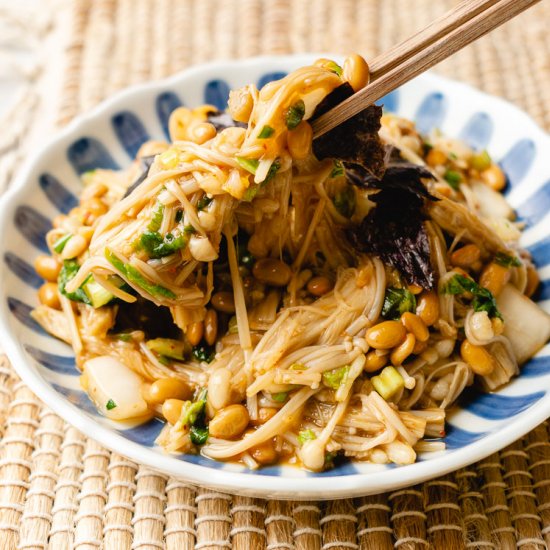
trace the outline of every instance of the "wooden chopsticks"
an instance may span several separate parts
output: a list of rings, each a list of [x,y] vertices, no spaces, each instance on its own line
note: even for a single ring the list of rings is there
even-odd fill
[[[371,81],[367,86],[317,119],[312,122],[314,138],[318,137],[355,115],[391,91],[405,83],[538,2],[539,0],[465,0],[420,31],[376,58],[370,64]]]

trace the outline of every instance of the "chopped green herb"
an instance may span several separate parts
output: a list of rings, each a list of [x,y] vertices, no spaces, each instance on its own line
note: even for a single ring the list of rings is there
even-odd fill
[[[344,166],[342,162],[338,160],[335,160],[333,164],[333,168],[330,175],[330,178],[334,178],[339,177],[344,175],[345,171],[345,170]]]
[[[459,172],[452,170],[447,170],[443,176],[446,181],[449,185],[452,188],[456,191],[458,191],[462,178],[461,174]]]
[[[150,294],[155,297],[164,297],[170,299],[175,299],[176,295],[170,290],[160,285],[152,283],[143,277],[140,272],[136,268],[129,264],[124,264],[110,249],[106,248],[105,251],[105,257],[117,270],[131,282],[132,282]]]
[[[279,392],[271,395],[272,400],[279,403],[285,402],[289,394],[286,392]]]
[[[275,130],[271,126],[265,125],[262,129],[258,135],[259,140],[260,139],[266,139],[270,137],[274,134]]]
[[[299,125],[303,118],[305,114],[305,105],[304,101],[300,99],[290,107],[288,109],[286,112],[285,120],[287,128],[290,130],[294,129]]]
[[[173,254],[187,245],[188,240],[187,231],[175,237],[172,233],[167,233],[163,238],[161,234],[155,231],[144,231],[138,241],[138,247],[146,251],[150,258],[157,259]]]
[[[259,165],[259,159],[250,159],[243,157],[236,156],[235,159],[238,164],[245,170],[255,175],[257,169]]]
[[[495,263],[507,268],[512,267],[520,267],[522,264],[519,258],[499,252],[496,255],[494,259]]]
[[[207,391],[204,387],[199,393],[195,401],[185,401],[179,418],[176,424],[177,427],[182,428],[187,425],[191,426],[195,424],[204,410],[206,403]]]
[[[457,295],[470,292],[473,296],[472,306],[475,312],[486,311],[490,317],[496,317],[502,319],[502,316],[498,310],[495,298],[491,292],[474,281],[462,275],[457,274],[447,283],[444,292],[448,294]]]
[[[123,262],[108,248],[106,248],[105,251],[105,256],[108,261],[113,265],[113,267],[124,274],[125,272],[125,267]]]
[[[386,319],[398,320],[404,312],[415,312],[416,308],[416,300],[414,295],[407,289],[402,288],[388,287],[386,290],[382,312],[382,316]]]
[[[260,188],[260,185],[256,184],[252,184],[245,192],[242,198],[242,200],[246,202],[250,202],[254,199]]]
[[[160,229],[164,215],[164,204],[158,201],[153,211],[151,219],[148,226],[149,231],[154,232],[158,231]]]
[[[306,429],[308,430],[303,430],[299,432],[298,437],[299,444],[302,445],[307,441],[315,440],[317,437],[314,431],[310,429]]]
[[[161,356],[182,361],[185,359],[185,343],[180,340],[165,338],[156,338],[147,341],[146,344],[147,348]]]
[[[110,398],[106,404],[106,408],[107,410],[111,410],[117,407],[116,403],[111,399]]]
[[[325,65],[325,69],[326,68],[337,74],[338,76],[342,76],[343,71],[342,67],[333,61],[330,61]]]
[[[143,277],[139,270],[127,263],[125,267],[127,277],[129,281],[139,286],[152,296],[157,297],[162,297],[170,299],[175,299],[176,297],[175,293],[163,286],[156,284],[150,282]]]
[[[61,237],[54,243],[53,248],[54,251],[59,254],[62,252],[65,247],[67,243],[72,237],[73,235],[70,233]]]
[[[101,307],[107,304],[114,299],[114,295],[97,282],[96,282],[94,278],[92,274],[82,286],[82,289],[88,297],[92,306],[95,308]]]
[[[449,158],[453,160],[457,160],[458,158],[457,154],[453,152],[449,152],[448,157],[449,155]]]
[[[258,184],[252,184],[245,192],[243,196],[242,200],[249,202],[253,200],[260,189],[270,181],[276,174],[280,167],[280,160],[276,159],[272,164],[269,169],[265,179]]]
[[[214,197],[209,197],[205,194],[198,200],[197,205],[197,210],[200,211],[204,210],[212,201]]]
[[[481,172],[485,170],[491,166],[492,160],[490,156],[486,150],[477,153],[472,156],[470,160],[470,165],[475,169]]]
[[[347,365],[342,367],[334,369],[333,370],[324,372],[322,376],[322,380],[324,385],[336,391],[341,385],[345,383],[350,369],[350,365]]]
[[[82,302],[86,304],[91,305],[90,299],[82,287],[87,282],[91,279],[89,276],[82,286],[71,293],[66,292],[65,287],[76,275],[80,267],[76,260],[65,260],[58,276],[58,287],[60,292],[70,300],[78,302]]]
[[[175,217],[175,221],[176,223],[180,223],[183,218],[184,212],[182,209],[180,209],[176,211]]]
[[[208,427],[201,428],[201,427],[192,426],[190,430],[190,438],[192,443],[196,445],[201,445],[205,444],[209,436],[209,432]]]
[[[133,340],[133,339],[130,333],[120,333],[114,336],[121,341],[125,342],[129,342]]]
[[[387,366],[381,371],[379,375],[375,376],[370,379],[376,391],[386,400],[390,398],[399,391],[404,388],[404,379],[394,366]]]
[[[207,345],[203,345],[199,344],[193,348],[192,353],[197,360],[202,361],[209,363],[214,359],[215,355],[215,351],[213,347]]]
[[[262,186],[268,183],[275,175],[280,168],[281,164],[280,160],[279,159],[275,159],[273,163],[271,165],[266,176],[266,178],[259,184]]]
[[[351,218],[355,210],[356,204],[356,197],[354,187],[351,185],[346,185],[343,189],[336,193],[333,202],[335,207],[341,215],[347,218]]]

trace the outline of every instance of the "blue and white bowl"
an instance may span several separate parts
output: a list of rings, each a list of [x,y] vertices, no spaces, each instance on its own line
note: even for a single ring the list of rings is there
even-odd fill
[[[0,326],[3,336],[2,343],[21,378],[58,414],[94,440],[138,462],[193,483],[242,494],[265,497],[326,499],[371,494],[417,483],[463,467],[501,449],[550,416],[550,346],[546,346],[521,370],[521,375],[501,390],[490,395],[471,391],[449,418],[445,451],[422,455],[415,464],[401,467],[343,463],[328,472],[313,474],[290,467],[269,467],[254,472],[239,465],[217,462],[199,456],[166,454],[153,443],[163,425],[154,419],[142,425],[115,423],[98,414],[93,404],[80,388],[72,350],[43,331],[28,314],[37,303],[36,290],[43,283],[31,267],[35,256],[47,251],[45,236],[52,218],[75,207],[81,186],[78,175],[93,168],[123,168],[130,163],[142,142],[150,138],[167,139],[167,117],[176,106],[209,103],[224,109],[229,90],[253,81],[260,86],[310,62],[318,56],[302,55],[285,57],[267,57],[197,66],[162,82],[137,86],[122,92],[68,126],[22,169],[16,181],[1,202],[0,257],[5,263],[0,273]],[[507,197],[527,226],[522,242],[532,253],[543,281],[538,296],[541,306],[550,312],[550,159],[550,138],[525,114],[512,105],[467,86],[427,73],[383,99],[386,109],[416,121],[422,132],[438,126],[448,136],[460,137],[476,148],[486,148],[500,163],[509,178]]]

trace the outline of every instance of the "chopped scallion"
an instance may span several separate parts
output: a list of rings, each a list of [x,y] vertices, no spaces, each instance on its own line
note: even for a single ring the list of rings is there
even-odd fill
[[[520,267],[522,264],[520,260],[515,256],[508,255],[500,252],[495,255],[494,262],[504,267]]]
[[[286,392],[279,392],[271,395],[272,400],[276,402],[281,403],[285,401],[288,397],[288,393]]]
[[[287,128],[290,130],[294,129],[299,125],[303,118],[305,114],[305,105],[304,101],[300,99],[290,107],[288,109],[286,112],[285,120]]]
[[[346,366],[324,372],[322,376],[323,384],[328,387],[336,391],[340,386],[346,382],[347,376],[349,372],[350,366],[346,364]]]
[[[394,395],[399,391],[404,388],[404,380],[400,373],[392,366],[387,366],[381,371],[379,375],[375,376],[370,379],[375,389],[380,395],[380,396],[386,400],[390,399]]]
[[[194,357],[198,360],[202,362],[203,361],[209,363],[213,360],[215,356],[215,352],[214,348],[206,345],[199,345],[193,347],[192,353]]]
[[[164,204],[158,201],[153,211],[151,219],[148,225],[149,231],[155,232],[159,230],[161,226],[164,214]]]
[[[314,431],[310,429],[306,429],[308,430],[303,430],[299,432],[298,437],[299,444],[302,445],[307,441],[315,440],[317,437]]]
[[[59,238],[53,245],[53,249],[56,253],[60,254],[66,246],[67,242],[71,239],[73,235],[70,233]]]
[[[329,61],[329,62],[325,64],[325,68],[329,69],[330,70],[339,76],[342,76],[343,71],[342,67],[337,64],[337,63],[333,61]]]
[[[447,170],[443,176],[445,180],[449,185],[452,188],[456,191],[459,191],[459,186],[462,180],[462,176],[459,172],[452,170]]]
[[[273,135],[275,130],[271,126],[265,125],[262,129],[258,135],[259,140],[260,139],[266,139],[272,136]]]
[[[402,288],[388,287],[386,290],[382,312],[382,316],[386,319],[398,320],[404,312],[415,312],[416,308],[416,300],[414,295],[407,289]]]
[[[201,445],[205,444],[209,436],[209,432],[208,427],[201,428],[201,427],[192,426],[190,429],[190,438],[192,443],[196,445]]]
[[[245,170],[255,175],[257,169],[259,165],[259,159],[250,159],[243,157],[236,156],[235,159],[238,164]]]

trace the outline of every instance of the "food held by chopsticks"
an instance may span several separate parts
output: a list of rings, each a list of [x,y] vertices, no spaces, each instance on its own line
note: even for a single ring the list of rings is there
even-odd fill
[[[311,122],[368,82],[368,68],[361,56],[348,57],[342,66],[323,58],[257,90],[253,84],[231,92],[227,114],[208,106],[175,109],[170,118],[171,143],[146,142],[131,167],[121,172],[97,169],[84,175],[80,204],[67,215],[60,215],[46,238],[52,255],[36,259],[36,271],[48,281],[39,291],[40,303],[32,315],[48,332],[73,346],[86,391],[102,413],[115,420],[156,416],[167,421],[157,441],[165,450],[201,454],[218,460],[238,460],[252,468],[286,461],[318,472],[344,457],[379,463],[407,464],[416,461],[416,452],[444,449],[445,415],[466,387],[477,384],[490,391],[506,383],[550,337],[550,319],[531,299],[539,280],[528,253],[519,247],[521,229],[503,195],[507,177],[486,151],[477,151],[436,131],[422,136],[412,123],[371,106],[313,142]]]

